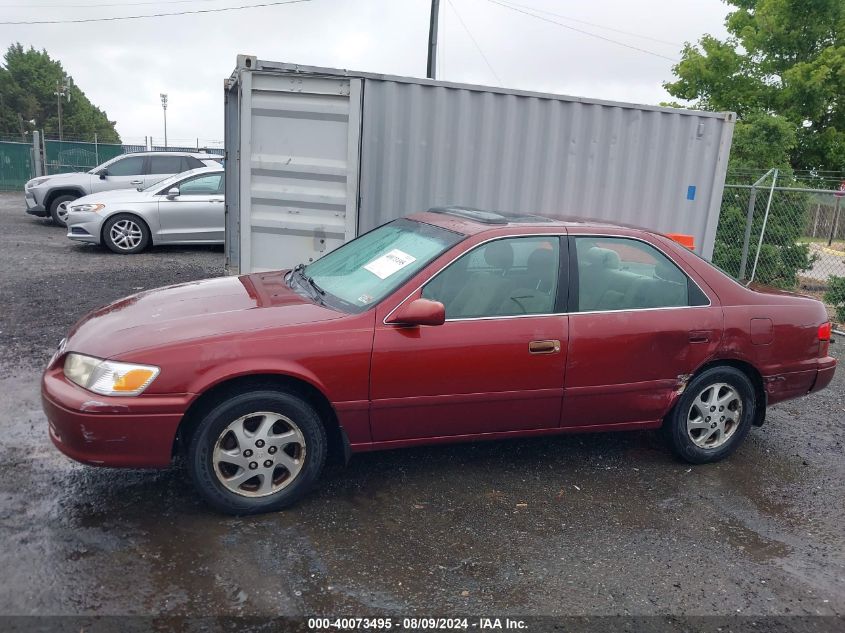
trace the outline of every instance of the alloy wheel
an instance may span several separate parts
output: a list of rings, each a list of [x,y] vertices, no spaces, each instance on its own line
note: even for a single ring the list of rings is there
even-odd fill
[[[141,243],[143,235],[141,228],[137,223],[129,219],[121,219],[113,224],[110,230],[110,237],[113,244],[122,250],[131,250],[137,247]]]
[[[69,216],[68,202],[63,202],[58,205],[56,209],[56,213],[62,223],[67,224],[68,214]]]
[[[219,482],[231,492],[245,497],[261,497],[273,494],[289,486],[296,478],[303,466],[306,454],[306,443],[303,433],[295,423],[288,417],[273,412],[255,412],[241,417],[230,423],[217,438],[212,454],[214,471]]]
[[[742,417],[742,400],[740,394],[731,384],[721,382],[710,385],[705,388],[697,395],[689,409],[687,417],[687,432],[690,438],[696,446],[706,449],[713,449],[722,446],[735,434],[741,423]]]

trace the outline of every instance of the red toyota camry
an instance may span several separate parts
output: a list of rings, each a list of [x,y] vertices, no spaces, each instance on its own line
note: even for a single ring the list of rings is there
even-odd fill
[[[663,428],[674,453],[692,463],[714,462],[734,452],[752,426],[762,425],[768,405],[824,388],[831,381],[837,361],[828,354],[831,327],[823,304],[794,294],[744,287],[668,237],[644,230],[591,222],[560,222],[534,216],[509,216],[467,208],[437,208],[385,224],[309,264],[289,271],[260,273],[176,285],[131,296],[91,313],[76,324],[43,373],[42,392],[52,440],[66,455],[89,465],[166,468],[176,454],[183,454],[198,492],[215,508],[235,515],[275,510],[292,504],[315,483],[331,450],[346,458],[354,452],[432,443],[578,432]]]

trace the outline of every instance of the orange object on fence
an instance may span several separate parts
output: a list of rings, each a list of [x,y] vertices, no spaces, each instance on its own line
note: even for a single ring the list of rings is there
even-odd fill
[[[694,236],[686,234],[669,233],[665,234],[671,239],[691,250],[694,250]]]

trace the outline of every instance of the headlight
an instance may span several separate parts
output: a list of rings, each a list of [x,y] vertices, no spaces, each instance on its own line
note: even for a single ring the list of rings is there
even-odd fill
[[[25,189],[28,190],[33,188],[47,181],[51,177],[47,176],[48,177],[39,177],[29,180],[25,185]]]
[[[105,205],[97,203],[99,204],[91,204],[71,205],[69,208],[69,212],[97,212],[102,209],[103,209]]]
[[[160,371],[158,367],[108,361],[76,353],[71,353],[66,356],[64,367],[64,374],[69,380],[82,387],[98,394],[114,396],[136,396],[142,393],[152,382],[156,378]]]

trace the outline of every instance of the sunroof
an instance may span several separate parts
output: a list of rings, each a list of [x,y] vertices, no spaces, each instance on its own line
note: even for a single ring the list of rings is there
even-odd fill
[[[468,219],[485,224],[503,225],[508,223],[508,218],[499,213],[479,209],[470,207],[447,206],[445,207],[434,207],[429,209],[429,212],[450,215]]]

